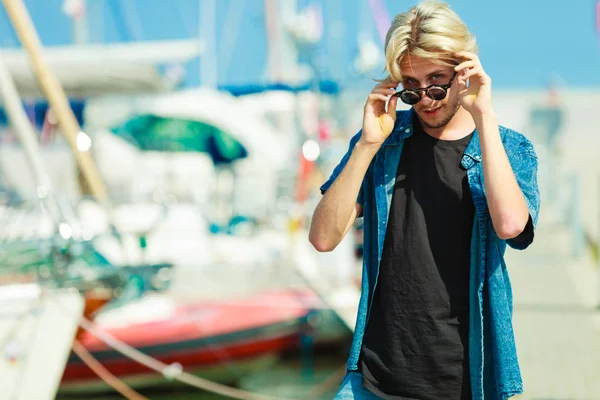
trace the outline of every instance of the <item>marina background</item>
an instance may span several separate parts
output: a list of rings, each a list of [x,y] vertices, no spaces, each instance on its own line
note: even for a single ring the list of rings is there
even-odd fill
[[[362,232],[360,220],[339,248],[328,254],[315,253],[306,239],[311,213],[321,196],[318,189],[346,151],[349,138],[360,129],[364,100],[383,70],[383,36],[393,16],[413,3],[389,0],[28,0],[23,2],[44,47],[46,70],[57,77],[77,124],[75,147],[69,143],[65,119],[41,84],[8,8],[22,1],[4,0],[0,12],[0,103],[0,261],[2,310],[0,322],[0,380],[13,398],[24,399],[38,387],[34,398],[70,399],[112,399],[124,397],[111,389],[71,351],[73,337],[119,380],[149,399],[231,399],[209,392],[173,380],[183,376],[178,368],[211,382],[242,390],[240,398],[263,395],[289,399],[331,399],[343,376],[360,285]],[[501,124],[521,132],[533,141],[538,155],[542,210],[534,244],[525,252],[508,251],[507,260],[515,295],[514,324],[527,399],[600,399],[600,169],[598,159],[600,140],[600,1],[578,0],[565,4],[538,0],[477,2],[454,0],[448,1],[476,35],[483,65],[494,82],[494,108]],[[93,334],[95,328],[165,364],[154,374],[112,348],[115,343]],[[109,199],[100,202],[78,160],[78,152],[93,160]],[[22,132],[9,106],[14,85],[30,128]],[[69,313],[53,296],[79,310]],[[91,310],[92,299],[102,299],[99,311]],[[51,357],[44,352],[54,346],[63,352]],[[66,318],[62,330],[57,329],[59,318]],[[77,330],[80,313],[87,318]],[[34,148],[23,144],[34,137]]]

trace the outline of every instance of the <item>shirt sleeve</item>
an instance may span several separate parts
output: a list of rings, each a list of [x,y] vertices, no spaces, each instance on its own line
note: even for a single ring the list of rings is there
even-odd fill
[[[517,237],[510,239],[513,243],[518,244],[527,243],[527,242],[531,243],[533,240],[534,232],[533,223],[531,215],[530,215],[527,223],[525,228],[524,229]]]
[[[534,233],[538,218],[540,205],[540,196],[537,179],[538,163],[538,159],[532,144],[526,139],[524,139],[513,154],[511,162],[517,181],[525,198],[529,212],[529,219],[525,228],[521,234],[514,238],[507,240],[507,244],[511,247],[518,250],[526,249],[533,241],[534,237]]]
[[[324,194],[331,186],[345,167],[356,144],[360,138],[362,131],[360,131],[351,139],[348,150],[341,160],[339,164],[335,168],[329,178],[320,188],[321,193]],[[364,205],[364,178],[363,182],[359,191],[358,196],[356,202],[362,206]]]

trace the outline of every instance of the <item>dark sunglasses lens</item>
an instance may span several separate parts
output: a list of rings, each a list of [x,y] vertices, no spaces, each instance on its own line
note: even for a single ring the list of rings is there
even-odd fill
[[[447,91],[442,88],[436,87],[431,87],[427,92],[428,97],[429,97],[434,100],[441,100],[445,98],[446,96],[446,92]]]
[[[405,91],[401,93],[400,97],[403,102],[410,105],[413,105],[419,102],[421,97],[417,93],[409,91]]]

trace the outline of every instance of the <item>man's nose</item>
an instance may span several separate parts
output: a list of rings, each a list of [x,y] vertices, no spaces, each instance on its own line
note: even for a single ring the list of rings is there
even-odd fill
[[[427,107],[432,105],[434,101],[423,91],[423,92],[420,93],[421,97],[420,101],[418,102],[421,103],[423,105]]]

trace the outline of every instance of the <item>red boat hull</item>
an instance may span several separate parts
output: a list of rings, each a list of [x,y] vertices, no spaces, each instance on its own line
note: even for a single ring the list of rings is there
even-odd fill
[[[222,366],[231,366],[271,354],[298,347],[300,334],[305,327],[305,318],[310,308],[305,294],[289,293],[277,293],[257,296],[252,298],[222,303],[216,302],[179,306],[172,317],[148,322],[130,324],[114,327],[96,326],[112,336],[167,364],[178,362],[187,371],[203,370],[207,371]],[[80,340],[84,347],[112,373],[122,379],[135,379],[145,375],[157,375],[153,371],[113,350],[87,332],[81,336]],[[62,387],[82,387],[98,381],[98,377],[73,353],[63,375]]]

